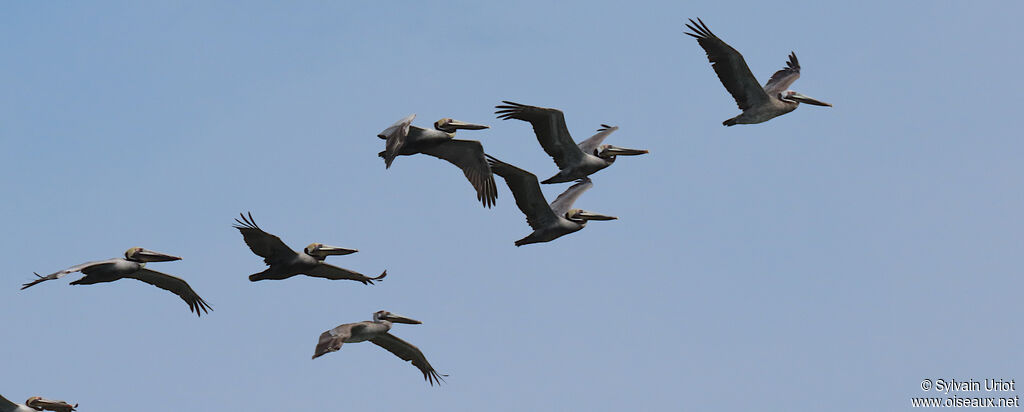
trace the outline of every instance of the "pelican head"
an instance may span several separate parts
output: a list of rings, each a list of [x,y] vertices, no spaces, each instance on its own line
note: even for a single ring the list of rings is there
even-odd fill
[[[463,122],[449,118],[443,118],[434,123],[435,129],[449,133],[455,133],[458,129],[477,130],[490,128],[488,126]]]
[[[304,248],[304,253],[320,260],[325,260],[327,256],[334,255],[345,255],[358,252],[358,250],[325,245],[321,243],[312,243]]]
[[[629,156],[647,154],[648,150],[633,149],[617,147],[609,144],[605,144],[598,147],[596,151],[595,155],[603,159],[614,161],[615,157],[619,155],[625,155]]]
[[[409,318],[398,315],[392,313],[387,311],[381,310],[373,314],[373,320],[376,322],[383,321],[387,321],[395,323],[416,324],[420,324],[423,322]]]
[[[579,223],[585,223],[591,220],[616,220],[617,217],[599,214],[580,209],[570,209],[566,214],[566,219]]]
[[[803,95],[797,92],[790,90],[788,90],[780,94],[779,99],[786,102],[799,104],[800,103],[805,103],[820,106],[826,106],[831,107],[832,105],[828,103],[817,100],[808,96]]]
[[[126,259],[131,261],[143,263],[148,262],[153,262],[172,261],[181,260],[182,258],[153,251],[138,247],[132,247],[125,252]]]
[[[42,411],[46,410],[63,412],[76,410],[78,404],[71,405],[64,401],[55,401],[42,398],[38,396],[33,396],[28,399],[25,404],[27,406],[38,411]]]

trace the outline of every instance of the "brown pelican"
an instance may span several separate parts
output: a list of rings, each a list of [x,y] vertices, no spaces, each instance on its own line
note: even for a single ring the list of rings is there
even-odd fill
[[[449,376],[437,373],[417,347],[389,333],[393,322],[409,324],[421,324],[422,322],[390,313],[382,310],[373,314],[373,320],[340,325],[321,334],[312,359],[334,351],[338,351],[344,343],[352,343],[369,341],[385,349],[404,360],[409,361],[423,373],[424,377],[432,386],[443,381],[443,376]]]
[[[480,130],[489,126],[467,123],[447,118],[439,119],[434,125],[435,130],[425,129],[410,125],[416,115],[412,114],[400,120],[377,135],[386,141],[386,150],[379,153],[388,168],[397,156],[421,153],[445,160],[459,167],[477,192],[477,199],[489,208],[495,203],[497,191],[491,172],[484,157],[483,148],[479,141],[454,139],[457,129]]]
[[[234,219],[238,223],[233,226],[241,232],[245,242],[255,254],[264,258],[264,262],[270,267],[264,271],[249,276],[249,280],[254,282],[267,279],[280,280],[289,278],[300,274],[334,280],[344,279],[358,281],[364,284],[372,284],[376,280],[382,280],[386,275],[386,269],[380,276],[371,278],[359,273],[324,263],[325,258],[331,255],[344,255],[356,253],[357,250],[324,245],[320,243],[313,243],[307,246],[302,254],[297,253],[284,244],[279,237],[265,232],[255,224],[250,212],[248,217],[240,214],[242,220]]]
[[[488,160],[494,173],[504,178],[515,198],[518,207],[527,216],[527,222],[534,230],[530,235],[515,242],[517,247],[525,244],[547,242],[582,229],[589,220],[613,220],[617,217],[603,215],[579,209],[572,209],[572,205],[581,194],[594,185],[589,178],[585,178],[568,188],[548,206],[535,175],[499,160],[489,155]]]
[[[44,277],[36,273],[38,279],[22,285],[22,290],[42,282],[61,278],[65,275],[76,272],[82,272],[85,276],[69,284],[74,285],[84,285],[115,281],[124,278],[136,279],[176,294],[184,300],[189,306],[190,310],[201,316],[200,310],[207,314],[211,307],[183,280],[177,277],[145,268],[146,262],[176,261],[182,258],[144,249],[140,247],[132,247],[125,252],[125,258],[115,258],[102,261],[88,262],[59,271]]]
[[[800,75],[800,66],[795,54],[791,52],[787,67],[774,73],[762,89],[743,59],[742,55],[711,32],[699,18],[697,22],[690,19],[691,24],[685,26],[695,33],[684,33],[697,39],[700,46],[705,50],[709,60],[722,83],[733,97],[743,113],[722,123],[726,126],[761,123],[795,110],[801,102],[814,105],[831,107],[832,105],[787,89]]]
[[[584,178],[611,165],[618,155],[639,155],[648,153],[647,150],[630,149],[601,144],[606,137],[619,128],[602,124],[597,134],[577,144],[573,140],[567,129],[563,114],[561,110],[524,105],[508,101],[502,101],[507,105],[498,105],[496,113],[500,119],[515,119],[527,121],[532,125],[537,138],[546,153],[553,158],[560,170],[558,174],[542,182],[546,184],[568,182]]]
[[[35,412],[39,411],[70,412],[75,411],[78,405],[71,405],[64,401],[54,401],[35,396],[29,398],[24,405],[14,403],[0,395],[0,412]]]

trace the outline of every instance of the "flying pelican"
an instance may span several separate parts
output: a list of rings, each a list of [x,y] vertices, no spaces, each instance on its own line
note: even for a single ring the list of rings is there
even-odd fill
[[[17,404],[12,402],[0,395],[0,412],[34,412],[47,410],[57,412],[70,412],[75,411],[78,405],[71,405],[64,401],[55,401],[46,399],[36,396],[31,397],[27,400],[25,405]]]
[[[436,381],[439,385],[445,375],[438,374],[429,363],[421,351],[415,346],[389,333],[393,322],[409,324],[422,324],[420,321],[404,317],[382,310],[373,314],[373,320],[340,325],[321,334],[312,359],[319,357],[325,354],[339,350],[344,343],[352,343],[369,341],[387,350],[405,361],[411,361],[423,374],[432,387]]]
[[[439,119],[434,125],[435,131],[410,125],[416,115],[412,114],[400,120],[377,135],[386,141],[386,150],[379,153],[388,168],[397,156],[421,153],[445,160],[459,167],[477,192],[477,198],[488,209],[495,203],[497,192],[493,177],[484,156],[483,148],[480,142],[471,140],[454,140],[456,130],[461,129],[476,130],[489,128],[487,126],[467,123],[447,118]]]
[[[618,155],[639,155],[648,153],[647,150],[630,149],[601,144],[606,137],[619,128],[602,124],[597,134],[577,144],[573,140],[567,128],[563,113],[559,110],[525,105],[508,101],[502,101],[507,105],[498,105],[496,113],[500,119],[518,119],[531,123],[537,138],[546,153],[553,158],[560,171],[554,176],[541,182],[545,184],[570,182],[584,178],[611,165]]]
[[[89,262],[67,268],[44,277],[36,273],[37,279],[22,285],[22,290],[45,281],[57,279],[74,272],[82,272],[85,276],[69,284],[74,285],[86,285],[114,281],[125,278],[136,279],[176,294],[188,304],[191,311],[201,316],[200,310],[205,313],[212,309],[185,281],[177,277],[145,268],[146,262],[176,261],[182,258],[152,251],[138,247],[132,247],[125,252],[125,258],[115,258],[101,261]]]
[[[695,33],[684,33],[697,39],[700,46],[705,50],[709,60],[722,83],[733,97],[743,113],[722,123],[726,126],[732,126],[736,124],[755,124],[764,122],[795,110],[800,102],[820,106],[832,106],[832,105],[786,89],[800,77],[800,66],[795,53],[791,52],[787,67],[774,73],[762,89],[747,65],[742,55],[711,32],[699,18],[697,23],[690,19],[691,24],[685,26]]]
[[[614,220],[618,217],[602,215],[580,209],[572,209],[572,205],[581,194],[594,185],[588,177],[571,186],[548,206],[535,175],[499,160],[489,155],[488,160],[494,173],[504,178],[515,198],[518,207],[527,216],[527,222],[534,230],[530,235],[515,242],[516,247],[533,243],[547,242],[582,229],[589,220]]]
[[[242,220],[234,219],[238,223],[233,226],[241,232],[245,242],[255,254],[264,258],[264,262],[270,267],[266,270],[249,276],[249,280],[254,282],[267,279],[280,280],[289,278],[300,274],[334,280],[344,279],[358,281],[364,284],[372,284],[376,280],[382,280],[387,274],[386,269],[380,276],[371,278],[359,273],[324,263],[325,258],[331,255],[344,255],[356,253],[357,250],[325,245],[320,243],[313,243],[307,246],[302,254],[297,253],[284,244],[279,237],[265,232],[255,224],[250,212],[248,217],[240,214]]]

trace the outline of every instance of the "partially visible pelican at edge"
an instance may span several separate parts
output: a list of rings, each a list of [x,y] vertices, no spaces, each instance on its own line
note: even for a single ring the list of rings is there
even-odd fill
[[[416,115],[412,114],[400,120],[377,135],[386,141],[385,150],[377,154],[385,160],[386,168],[390,167],[396,156],[422,153],[445,160],[459,167],[477,192],[477,198],[484,206],[489,208],[496,203],[497,192],[492,175],[484,156],[484,149],[479,141],[454,139],[457,129],[479,130],[488,128],[488,126],[463,122],[447,118],[443,118],[434,123],[434,130],[411,126],[412,121]]]
[[[516,119],[526,121],[530,123],[539,142],[544,150],[555,162],[560,171],[556,175],[541,182],[545,184],[569,182],[584,178],[611,165],[620,154],[629,156],[647,154],[647,150],[623,148],[601,143],[619,127],[602,124],[597,134],[579,143],[575,143],[567,128],[563,113],[557,109],[530,106],[503,100],[504,105],[498,105],[496,113],[500,119]]]
[[[88,262],[59,271],[44,277],[36,273],[38,279],[22,285],[22,290],[45,281],[57,279],[74,272],[82,272],[85,276],[69,284],[74,285],[83,285],[110,282],[126,278],[136,279],[176,294],[187,303],[191,311],[195,312],[198,316],[211,310],[209,305],[183,280],[174,276],[151,270],[145,267],[147,262],[157,262],[181,260],[181,258],[137,247],[132,247],[125,252],[125,258],[115,258],[102,261]]]
[[[488,155],[488,160],[494,173],[504,178],[516,201],[518,207],[527,218],[527,222],[534,230],[530,235],[515,242],[516,247],[533,243],[547,242],[582,229],[591,220],[614,220],[618,217],[603,215],[572,207],[577,198],[594,185],[588,177],[571,186],[548,205],[542,192],[536,176],[531,173],[501,161]]]
[[[0,412],[36,412],[41,411],[70,412],[75,411],[78,405],[71,405],[64,401],[55,401],[42,398],[38,396],[31,397],[27,400],[25,405],[17,404],[12,402],[0,395]]]
[[[722,83],[735,100],[738,106],[743,111],[740,115],[722,122],[726,126],[761,123],[795,110],[800,103],[831,107],[832,105],[786,89],[800,77],[800,66],[794,52],[790,53],[787,67],[774,73],[762,89],[741,54],[712,33],[698,17],[697,23],[690,19],[690,24],[685,25],[694,33],[684,33],[697,39],[698,43],[706,52],[708,58]]]
[[[264,231],[255,224],[250,212],[248,216],[240,214],[242,220],[236,219],[237,224],[233,226],[241,232],[245,242],[255,254],[264,258],[264,262],[270,267],[266,270],[249,276],[249,280],[254,282],[267,279],[281,280],[302,274],[312,277],[324,278],[334,280],[352,280],[371,285],[375,281],[382,280],[387,274],[386,269],[379,277],[368,277],[357,272],[324,263],[325,259],[331,255],[345,255],[354,253],[358,250],[325,245],[321,243],[313,243],[304,248],[303,253],[297,253],[290,248],[278,237]]]
[[[409,361],[423,373],[425,379],[433,386],[435,382],[439,384],[446,375],[439,374],[430,364],[420,350],[415,346],[389,333],[392,322],[410,324],[422,324],[420,321],[404,317],[382,310],[373,314],[373,320],[340,325],[321,334],[312,359],[319,357],[325,354],[339,350],[344,343],[352,343],[369,341],[385,349],[404,360]]]

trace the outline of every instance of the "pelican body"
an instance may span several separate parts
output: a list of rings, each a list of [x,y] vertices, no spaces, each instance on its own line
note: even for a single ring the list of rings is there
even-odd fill
[[[434,123],[434,129],[426,129],[410,125],[416,115],[412,114],[400,120],[380,133],[377,137],[386,140],[385,150],[378,154],[384,161],[388,169],[397,156],[406,156],[422,153],[445,160],[459,167],[477,192],[477,198],[485,207],[489,208],[494,205],[497,196],[497,192],[491,172],[485,159],[482,145],[478,141],[454,139],[457,129],[475,130],[486,129],[488,126],[463,122],[447,118],[441,119]]]
[[[786,67],[773,74],[763,88],[757,82],[741,54],[711,32],[699,18],[696,23],[690,18],[690,24],[685,25],[694,33],[684,33],[697,39],[698,43],[705,51],[719,79],[735,100],[742,113],[723,122],[726,127],[738,124],[755,124],[764,122],[795,110],[800,102],[820,106],[832,106],[832,105],[787,89],[800,75],[800,66],[795,53],[791,52]]]
[[[282,280],[298,275],[304,275],[335,280],[352,280],[367,284],[373,284],[373,281],[382,280],[386,275],[386,269],[379,277],[368,277],[359,273],[325,263],[324,260],[331,255],[345,255],[354,253],[358,250],[325,245],[321,243],[313,243],[304,248],[303,253],[297,253],[290,248],[277,236],[267,233],[257,226],[250,213],[248,217],[240,214],[242,220],[235,219],[237,224],[233,226],[241,232],[245,242],[255,254],[262,257],[269,268],[261,272],[249,276],[249,280],[254,282],[262,280]]]
[[[517,205],[527,218],[527,222],[534,230],[531,234],[515,242],[516,247],[528,244],[546,242],[583,229],[589,220],[613,220],[618,218],[611,216],[603,215],[572,207],[577,198],[594,185],[589,178],[585,178],[570,187],[548,206],[535,175],[487,155],[494,173],[504,178],[515,198]]]
[[[365,321],[340,325],[321,334],[312,359],[319,357],[325,354],[339,350],[344,343],[353,343],[369,341],[385,349],[404,360],[409,361],[423,373],[424,377],[432,386],[443,381],[442,376],[448,376],[437,373],[417,347],[389,333],[393,323],[422,324],[420,321],[404,317],[385,311],[379,311],[373,314],[372,321]]]
[[[36,412],[41,411],[70,412],[75,411],[78,405],[72,405],[64,401],[55,401],[42,398],[38,396],[34,396],[29,398],[24,405],[14,403],[0,395],[0,412]]]
[[[552,157],[560,171],[556,175],[541,182],[545,184],[570,182],[585,178],[613,164],[618,156],[647,154],[647,150],[623,148],[601,143],[619,127],[602,124],[597,134],[577,144],[573,140],[567,129],[563,114],[560,110],[526,105],[503,100],[504,105],[498,105],[496,113],[500,119],[518,119],[531,123],[538,141],[548,155]]]
[[[152,270],[145,267],[147,262],[177,261],[182,258],[144,249],[140,247],[132,247],[125,252],[125,258],[116,258],[102,261],[88,262],[45,276],[36,274],[37,278],[33,281],[22,285],[22,290],[45,281],[58,279],[70,273],[79,272],[84,273],[84,277],[70,283],[72,285],[86,285],[116,281],[120,279],[129,278],[136,279],[176,294],[186,302],[191,310],[199,316],[203,313],[208,313],[209,305],[183,280],[177,277]]]

